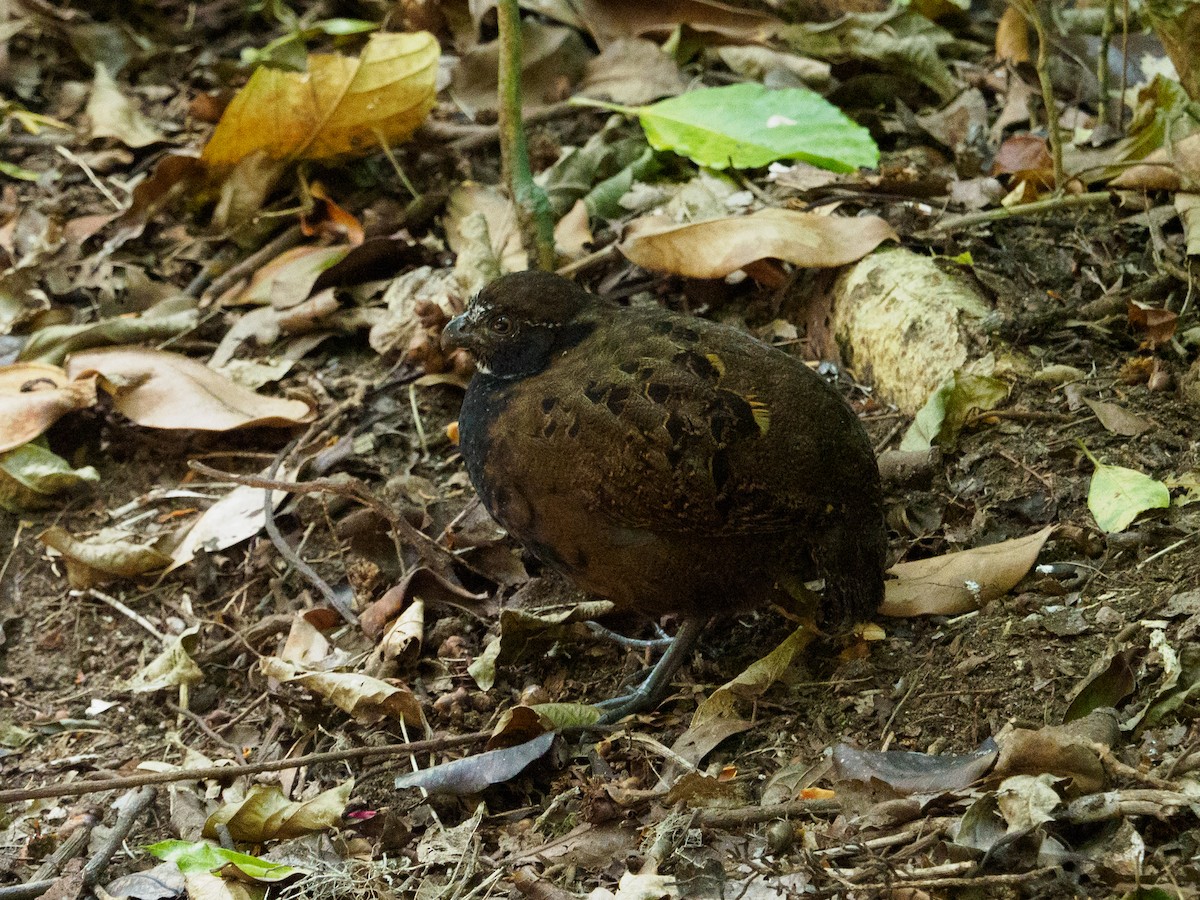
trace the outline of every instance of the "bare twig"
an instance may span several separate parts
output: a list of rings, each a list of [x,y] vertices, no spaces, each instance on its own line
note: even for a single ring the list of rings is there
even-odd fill
[[[834,800],[795,800],[778,804],[724,810],[720,809],[701,810],[695,824],[700,827],[720,829],[736,829],[781,819],[787,819],[810,815],[827,816],[841,811],[841,804]]]
[[[142,628],[161,643],[166,643],[167,637],[150,621],[120,601],[93,588],[89,588],[85,591],[72,591],[68,593],[72,596],[86,596],[103,602]]]
[[[90,887],[95,885],[117,851],[121,847],[136,823],[156,797],[156,790],[151,787],[142,787],[124,796],[116,823],[78,876],[81,880],[83,887]],[[48,892],[58,884],[58,878],[44,878],[9,887],[0,887],[0,900],[31,900]],[[91,831],[91,827],[78,830],[84,833],[85,843]],[[64,897],[69,891],[63,890]],[[74,896],[79,892],[75,891],[70,896]]]
[[[195,724],[203,733],[220,746],[230,752],[233,761],[240,766],[246,765],[241,748],[235,745],[213,730],[199,715],[192,711],[171,702],[166,702],[167,708]]]
[[[934,873],[944,867],[931,867],[927,870],[909,870],[900,878],[887,882],[865,883],[851,883],[856,893],[870,891],[893,892],[900,888],[908,889],[929,888],[984,887],[990,885],[1009,885],[1038,879],[1056,873],[1056,867],[1045,867],[1019,873],[983,874],[977,876],[961,877],[952,876],[946,877],[928,877],[925,872]]]
[[[1091,823],[1114,820],[1131,816],[1150,816],[1160,820],[1174,817],[1182,812],[1189,811],[1196,805],[1196,798],[1180,791],[1145,789],[1127,789],[1093,794],[1081,797],[1068,803],[1064,812],[1059,818],[1077,824]]]
[[[324,492],[355,499],[385,518],[394,531],[411,542],[424,562],[440,574],[445,571],[454,558],[450,551],[438,544],[377,498],[373,496],[363,483],[357,480],[314,479],[306,482],[282,481],[221,471],[193,460],[188,463],[190,468],[211,478],[257,488],[297,493],[313,493]]]
[[[298,550],[291,547],[280,531],[274,515],[275,509],[271,489],[264,492],[263,506],[265,531],[281,556],[286,561],[317,589],[327,603],[341,615],[344,620],[352,625],[357,625],[358,619],[350,607],[300,554]],[[267,469],[267,477],[273,480],[283,461],[298,446],[298,440],[293,440],[277,454]]]
[[[928,237],[973,226],[1017,217],[1082,207],[1105,205],[1111,202],[1111,195],[1105,191],[1072,195],[1063,195],[1008,207],[1002,207],[946,218],[913,237],[919,238]]]
[[[217,766],[152,773],[114,778],[76,781],[31,788],[0,790],[0,804],[46,798],[80,796],[98,792],[193,780],[222,779],[266,772],[279,771],[324,763],[381,755],[433,752],[481,743],[490,738],[492,732],[474,732],[466,734],[398,744],[353,748],[256,763],[248,763],[244,766]]]

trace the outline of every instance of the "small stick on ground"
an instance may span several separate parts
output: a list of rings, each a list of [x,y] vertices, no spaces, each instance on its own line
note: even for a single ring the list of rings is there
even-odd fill
[[[285,759],[246,764],[240,767],[218,766],[185,769],[114,778],[78,781],[28,788],[0,790],[0,803],[22,802],[27,800],[60,797],[76,797],[98,792],[193,780],[224,779],[246,775],[277,771],[379,755],[432,752],[483,743],[491,737],[491,732],[485,731],[412,742],[316,753]]]

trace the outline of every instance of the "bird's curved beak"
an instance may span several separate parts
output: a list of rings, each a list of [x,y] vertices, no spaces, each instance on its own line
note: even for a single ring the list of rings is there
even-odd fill
[[[451,319],[444,329],[441,336],[441,346],[444,352],[461,348],[471,350],[471,334],[466,313],[462,313]]]

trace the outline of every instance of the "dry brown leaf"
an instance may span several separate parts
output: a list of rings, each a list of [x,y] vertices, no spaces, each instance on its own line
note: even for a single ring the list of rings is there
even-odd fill
[[[1168,147],[1160,147],[1149,154],[1138,164],[1130,167],[1119,173],[1110,183],[1112,187],[1142,191],[1160,190],[1173,191],[1183,189],[1193,190],[1200,186],[1200,131],[1174,142]]]
[[[97,62],[92,94],[87,106],[87,112],[91,125],[92,138],[110,137],[120,141],[129,147],[139,148],[163,141],[164,137],[122,92],[103,64]]]
[[[528,268],[528,259],[523,247],[515,209],[511,201],[496,187],[467,181],[455,188],[448,199],[443,223],[448,246],[459,258],[477,256],[490,254],[500,265],[503,271],[521,271]],[[482,229],[470,225],[480,215],[486,224],[487,247],[479,247]],[[472,289],[483,286],[471,284]]]
[[[526,109],[539,107],[566,99],[570,94],[571,88],[582,77],[586,63],[592,54],[577,31],[573,29],[541,24],[532,20],[523,20],[521,24],[521,87],[523,104]],[[497,106],[497,76],[499,64],[499,39],[474,48],[462,56],[453,73],[453,78],[449,91],[455,103],[470,116],[481,110],[494,110]]]
[[[656,36],[665,38],[683,23],[698,32],[715,34],[735,42],[760,42],[780,24],[778,20],[763,13],[736,5],[706,0],[661,0],[651,3],[640,0],[581,0],[576,7],[577,13],[601,47],[620,37]]]
[[[349,244],[329,246],[305,246],[293,248],[282,253],[259,268],[254,274],[245,290],[223,305],[247,304],[264,305],[268,304],[277,309],[287,309],[307,299],[321,274],[345,258],[352,248]]]
[[[169,572],[191,561],[199,550],[214,552],[228,548],[259,533],[264,528],[266,491],[246,485],[238,485],[204,512],[180,540],[171,553],[172,561]],[[283,480],[291,478],[295,473],[286,467],[275,470],[273,477]],[[273,507],[277,507],[289,496],[281,491],[272,491],[271,496]],[[265,470],[261,473],[265,478],[269,472]]]
[[[210,170],[229,168],[253,154],[262,153],[272,160],[313,159],[318,161],[377,150],[381,143],[394,144],[406,140],[424,120],[435,103],[435,79],[439,54],[438,41],[428,32],[378,34],[372,36],[358,58],[332,54],[313,54],[308,57],[308,71],[303,73],[260,67],[229,105],[200,157]]]
[[[1013,5],[1008,5],[997,24],[994,46],[996,60],[1003,62],[1021,63],[1030,61],[1028,23],[1024,15]]]
[[[104,532],[83,541],[56,524],[38,536],[43,543],[61,553],[66,564],[69,584],[76,589],[83,589],[118,579],[133,578],[146,573],[164,569],[170,562],[170,557],[150,546],[135,543],[126,535]]]
[[[1153,349],[1171,340],[1177,330],[1179,314],[1171,310],[1146,305],[1130,300],[1127,305],[1127,312],[1129,324],[1134,330],[1146,334],[1143,346]]]
[[[117,410],[139,425],[156,428],[219,431],[258,426],[285,427],[311,421],[315,412],[309,404],[301,401],[262,396],[238,385],[200,363],[182,355],[136,347],[113,347],[74,354],[67,360],[67,371],[74,381],[95,372],[100,376],[102,386],[112,397]]]
[[[239,842],[254,843],[289,839],[340,826],[355,783],[352,779],[302,802],[291,801],[284,794],[279,785],[253,785],[245,799],[224,805],[213,813],[206,822],[203,833],[205,837],[214,838],[218,836],[220,826],[225,826],[231,839]]]
[[[312,691],[361,722],[374,723],[386,718],[403,720],[406,724],[425,728],[425,722],[419,701],[408,687],[393,685],[372,677],[353,672],[304,672],[276,657],[265,657],[260,660],[260,666],[264,674],[279,681],[297,683]]]
[[[1129,437],[1134,437],[1153,428],[1154,424],[1148,420],[1114,403],[1085,399],[1085,403],[1090,407],[1106,430],[1112,433]]]
[[[96,398],[95,378],[87,378],[72,382],[60,367],[42,363],[16,363],[11,365],[0,367],[0,453],[9,450],[33,440],[44,432],[61,417],[71,412],[94,405]]]
[[[651,41],[638,38],[621,38],[606,47],[600,56],[589,61],[578,93],[584,96],[601,98],[629,106],[640,106],[666,96],[674,96],[683,92],[686,86],[674,59]]]
[[[898,238],[887,221],[873,216],[853,218],[827,216],[771,207],[746,215],[678,225],[661,216],[649,216],[634,220],[625,230],[619,248],[631,261],[647,269],[697,278],[721,278],[757,260],[774,258],[805,267],[837,267],[864,257],[884,240]]]
[[[886,596],[880,611],[883,615],[898,617],[925,615],[955,615],[971,611],[1004,594],[1019,582],[1031,568],[1054,527],[1048,526],[1035,534],[991,545],[896,565],[890,571],[896,578],[886,583]]]
[[[1120,741],[1121,735],[1115,712],[1110,709],[1097,709],[1085,717],[1063,725],[1043,727],[1037,730],[1016,728],[998,735],[999,757],[992,775],[997,780],[1021,774],[1036,775],[1048,773],[1073,781],[1068,790],[1071,795],[1090,793],[1104,789],[1106,782],[1105,772],[1096,747],[1111,747]]]

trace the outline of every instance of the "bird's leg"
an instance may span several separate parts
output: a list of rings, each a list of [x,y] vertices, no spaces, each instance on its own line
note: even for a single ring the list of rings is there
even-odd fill
[[[685,661],[697,642],[704,628],[705,620],[701,618],[689,618],[684,620],[667,650],[641,684],[628,694],[595,704],[605,710],[596,724],[612,724],[630,715],[655,707],[663,698],[669,688],[671,679]]]
[[[593,633],[608,639],[621,646],[631,649],[644,649],[661,650],[669,647],[673,639],[663,631],[656,622],[654,626],[659,637],[647,640],[631,638],[614,631],[594,621],[585,623]]]

